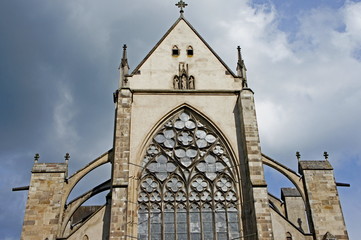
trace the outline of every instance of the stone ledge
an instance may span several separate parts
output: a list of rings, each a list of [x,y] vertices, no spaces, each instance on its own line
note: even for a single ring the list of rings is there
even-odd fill
[[[35,163],[32,169],[32,173],[64,173],[66,172],[68,167],[66,163]]]
[[[265,180],[257,179],[252,179],[251,181],[253,189],[254,188],[262,188],[267,187],[267,184]]]
[[[287,197],[301,197],[300,193],[299,192],[296,188],[281,188],[281,198],[284,202],[284,198]]]
[[[300,173],[305,170],[333,170],[333,168],[329,161],[325,160],[322,160],[318,161],[300,161],[299,164],[299,171]]]

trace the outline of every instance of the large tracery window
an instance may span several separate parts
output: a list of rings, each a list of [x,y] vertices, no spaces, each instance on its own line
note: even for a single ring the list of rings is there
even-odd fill
[[[225,144],[212,128],[206,125],[206,121],[184,109],[173,116],[158,130],[148,148],[143,161],[143,169],[140,181],[138,201],[139,205],[138,214],[138,239],[181,240],[189,240],[236,239],[240,238],[239,196],[236,184],[235,168]]]

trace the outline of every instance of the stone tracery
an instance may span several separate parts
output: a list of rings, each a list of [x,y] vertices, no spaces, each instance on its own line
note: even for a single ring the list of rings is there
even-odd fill
[[[234,171],[231,165],[229,152],[222,140],[211,127],[207,126],[206,121],[184,109],[173,116],[158,130],[147,150],[143,162],[144,169],[141,176],[138,200],[139,205],[138,218],[138,239],[232,239],[240,236],[240,226],[238,210],[239,200]]]

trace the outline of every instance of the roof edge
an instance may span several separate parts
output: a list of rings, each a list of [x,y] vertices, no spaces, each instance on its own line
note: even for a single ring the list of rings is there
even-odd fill
[[[135,75],[144,63],[164,40],[170,33],[181,20],[183,20],[191,29],[197,36],[206,46],[218,60],[234,78],[238,77],[228,66],[219,56],[210,46],[204,39],[195,29],[185,18],[181,15],[169,29],[157,43],[150,51],[142,61],[138,64],[136,68],[132,71],[131,76]]]

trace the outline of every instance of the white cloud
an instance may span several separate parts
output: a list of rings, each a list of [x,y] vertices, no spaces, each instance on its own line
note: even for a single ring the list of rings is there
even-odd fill
[[[351,54],[359,48],[360,38],[360,15],[361,3],[347,2],[344,7],[336,11],[325,8],[319,8],[308,11],[299,16],[300,26],[292,40],[288,37],[288,33],[281,31],[279,27],[277,8],[263,5],[240,10],[235,20],[224,21],[219,25],[227,32],[225,41],[222,35],[223,45],[228,47],[236,42],[244,49],[244,56],[248,70],[249,86],[255,90],[257,108],[262,144],[265,150],[281,156],[282,161],[282,152],[293,149],[293,153],[301,148],[312,157],[322,158],[322,152],[328,149],[340,150],[347,149],[351,155],[357,151],[356,144],[361,145],[361,131],[357,124],[361,121],[361,113],[354,111],[361,100],[361,84],[359,80],[361,75],[361,63]]]
[[[347,1],[341,9],[320,8],[304,11],[298,16],[299,26],[291,33],[280,30],[280,12],[271,2],[261,5],[251,5],[251,1],[228,0],[226,4],[220,1],[199,0],[190,3],[186,9],[185,16],[223,59],[234,69],[236,64],[236,46],[240,45],[248,69],[249,85],[255,92],[256,106],[259,123],[263,152],[280,161],[295,160],[294,152],[299,150],[304,158],[322,158],[322,152],[328,150],[335,167],[350,156],[361,164],[359,149],[361,145],[360,113],[361,93],[361,2]],[[68,51],[69,59],[73,59],[74,69],[89,69],[89,58],[93,68],[99,69],[100,82],[102,87],[112,81],[116,84],[117,77],[112,78],[108,65],[112,65],[115,73],[123,42],[127,42],[130,46],[128,53],[132,67],[139,63],[134,60],[141,59],[178,16],[178,10],[174,6],[175,2],[155,1],[110,0],[106,3],[93,0],[75,0],[59,3],[42,1],[38,8],[41,13],[48,12],[53,13],[57,24],[41,21],[69,42],[60,40],[55,45],[60,47],[51,51]],[[91,80],[79,74],[67,75],[60,68],[56,72],[46,68],[41,80],[48,82],[50,78],[54,84],[51,90],[54,95],[52,105],[53,122],[41,122],[48,133],[47,140],[39,138],[35,141],[47,142],[38,150],[50,152],[41,155],[44,162],[61,159],[66,150],[71,153],[70,167],[77,170],[96,156],[106,151],[111,144],[113,116],[99,113],[105,105],[88,106],[94,110],[94,118],[88,113],[82,111],[77,96],[84,99],[84,91],[79,91],[81,84],[94,84],[97,77]],[[352,190],[350,198],[359,199],[360,194]],[[353,226],[354,235],[357,239],[357,228]],[[29,20],[21,15],[19,19],[25,22]],[[15,29],[10,20],[9,28]],[[33,52],[42,53],[41,48]],[[348,211],[356,215],[354,209]],[[32,67],[37,64],[29,61]],[[21,32],[27,29],[17,29]],[[28,172],[28,168],[21,173]],[[109,131],[103,131],[108,127]]]
[[[76,114],[73,103],[73,99],[70,88],[66,84],[64,81],[58,81],[56,90],[57,89],[59,96],[56,103],[55,103],[53,115],[54,122],[55,138],[60,141],[70,150],[74,149],[75,145],[79,138],[77,132],[73,123],[74,118]]]

